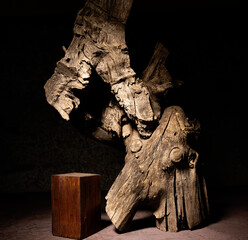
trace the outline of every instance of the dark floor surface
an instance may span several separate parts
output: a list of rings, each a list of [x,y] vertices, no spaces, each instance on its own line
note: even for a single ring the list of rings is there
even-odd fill
[[[172,240],[181,239],[202,240],[209,239],[217,240],[221,239],[226,240],[243,240],[248,239],[248,188],[234,188],[232,189],[221,189],[210,192],[210,196],[211,210],[212,214],[209,223],[202,227],[194,230],[184,230],[176,233],[164,232],[160,231],[155,227],[153,218],[150,212],[144,210],[138,211],[133,221],[129,231],[121,234],[117,232],[104,211],[104,206],[102,213],[102,229],[97,233],[85,239],[90,240],[129,240],[133,239],[148,240]],[[51,214],[50,193],[10,194],[0,194],[0,240],[56,240],[62,240],[67,238],[56,237],[51,234]]]

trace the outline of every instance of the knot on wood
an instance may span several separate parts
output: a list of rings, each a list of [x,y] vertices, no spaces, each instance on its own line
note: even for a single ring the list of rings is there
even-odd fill
[[[136,153],[140,151],[143,145],[141,140],[139,139],[133,139],[132,144],[131,142],[130,148],[132,153]]]
[[[182,160],[184,156],[184,152],[183,149],[182,149],[179,147],[174,147],[171,151],[169,155],[170,161],[174,162],[172,163],[178,163],[182,161],[180,160]]]

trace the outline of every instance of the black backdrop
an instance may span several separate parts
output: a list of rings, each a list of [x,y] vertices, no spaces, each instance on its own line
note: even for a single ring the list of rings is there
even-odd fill
[[[85,1],[76,0],[65,3],[58,1],[35,1],[31,2],[27,1],[7,1],[1,8],[1,32],[0,49],[1,69],[0,73],[1,85],[1,147],[0,192],[37,191],[49,191],[51,174],[75,171],[100,173],[102,177],[102,189],[108,189],[123,165],[124,151],[105,145],[82,135],[71,123],[63,120],[55,110],[46,102],[43,87],[47,79],[52,75],[56,62],[63,57],[62,45],[68,47],[72,38],[73,23],[77,12]],[[204,162],[207,181],[209,188],[217,187],[248,186],[247,162],[242,153],[245,147],[244,136],[246,113],[244,105],[245,95],[244,79],[241,73],[242,66],[241,55],[242,49],[240,44],[241,22],[237,1],[186,1],[145,1],[135,0],[126,28],[126,38],[130,53],[132,67],[139,75],[147,65],[157,41],[161,41],[170,52],[167,62],[167,67],[173,78],[183,80],[185,85],[172,96],[171,103],[181,105],[188,115],[199,119],[202,127],[201,140],[201,156]]]

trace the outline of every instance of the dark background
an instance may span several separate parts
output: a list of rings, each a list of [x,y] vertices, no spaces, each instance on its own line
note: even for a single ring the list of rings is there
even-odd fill
[[[83,135],[69,122],[64,121],[57,112],[46,102],[43,87],[52,74],[56,63],[63,55],[62,45],[68,47],[73,36],[72,29],[76,14],[85,1],[73,0],[64,3],[60,1],[7,1],[0,8],[1,18],[0,62],[1,98],[1,147],[0,192],[41,192],[50,190],[50,178],[52,174],[76,171],[98,173],[102,175],[102,188],[107,191],[122,167],[125,153],[113,147],[102,144]],[[244,64],[241,60],[240,30],[242,25],[237,1],[155,1],[143,1],[135,0],[126,28],[126,38],[130,53],[132,66],[139,76],[147,65],[157,41],[161,41],[170,52],[167,62],[167,67],[173,78],[184,81],[184,86],[175,93],[170,103],[181,105],[189,116],[198,118],[202,125],[201,140],[201,156],[205,164],[205,172],[209,189],[222,187],[239,187],[248,185],[247,160],[241,152],[245,149],[246,110],[244,106],[245,92],[244,78],[241,73]]]

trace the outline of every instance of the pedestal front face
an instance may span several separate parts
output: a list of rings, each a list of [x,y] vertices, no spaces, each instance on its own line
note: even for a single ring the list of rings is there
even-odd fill
[[[51,181],[52,207],[52,231],[53,235],[58,236],[78,239],[86,237],[98,231],[101,226],[101,200],[100,179],[100,175],[96,174],[76,173],[63,174],[53,175]]]

